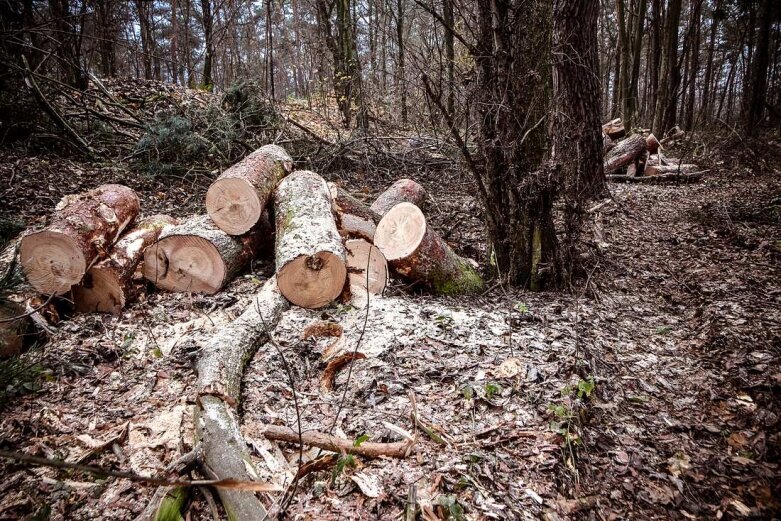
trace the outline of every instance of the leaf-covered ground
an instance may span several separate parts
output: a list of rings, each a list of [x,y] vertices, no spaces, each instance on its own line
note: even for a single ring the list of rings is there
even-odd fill
[[[333,432],[354,440],[397,441],[409,434],[418,440],[408,458],[401,460],[355,458],[303,478],[286,513],[292,519],[400,519],[413,496],[423,518],[480,519],[654,519],[774,518],[780,509],[781,395],[781,192],[778,182],[779,145],[770,141],[756,152],[737,143],[718,153],[705,182],[683,186],[610,185],[613,199],[590,213],[584,275],[571,291],[535,294],[494,286],[483,296],[453,299],[418,295],[396,282],[386,297],[362,306],[337,306],[321,311],[290,310],[274,333],[276,344],[260,346],[245,375],[241,425],[256,463],[269,479],[287,487],[299,464],[298,447],[265,441],[263,424],[295,425]],[[241,312],[270,270],[266,261],[213,297],[149,293],[119,316],[85,315],[64,318],[45,347],[38,390],[15,396],[0,416],[0,447],[150,475],[159,471],[192,445],[192,337],[205,336]],[[200,209],[208,179],[162,181],[142,178],[120,167],[83,164],[58,158],[9,155],[0,166],[3,214],[40,223],[62,195],[108,181],[128,183],[140,192],[145,213],[165,211],[184,216]],[[125,480],[1,461],[0,518],[132,519],[142,511],[153,490]],[[485,262],[479,216],[468,175],[419,174],[431,197],[426,211],[435,225],[462,253]],[[354,350],[367,356],[337,373],[332,390],[323,390],[324,350]],[[345,333],[334,347],[334,338],[301,338],[307,327],[323,321],[339,323]],[[345,184],[370,198],[390,179],[344,178]],[[204,490],[193,493],[189,519],[212,519]],[[281,355],[291,372],[300,411],[296,415],[290,378]],[[282,494],[264,496],[272,509]],[[305,461],[319,452],[304,450]]]

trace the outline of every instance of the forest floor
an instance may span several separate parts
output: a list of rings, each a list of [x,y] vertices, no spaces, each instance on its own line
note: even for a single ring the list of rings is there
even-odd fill
[[[779,518],[781,496],[781,189],[779,165],[781,143],[765,141],[756,153],[738,143],[712,161],[710,175],[700,183],[682,186],[610,185],[613,199],[590,214],[587,272],[571,292],[530,293],[495,286],[478,298],[438,298],[417,294],[395,282],[386,296],[357,307],[341,305],[318,311],[291,309],[273,335],[292,373],[302,427],[329,430],[355,440],[365,434],[373,441],[396,441],[409,432],[418,440],[407,459],[353,459],[309,475],[300,483],[286,514],[292,519],[401,519],[412,491],[422,510],[450,519],[658,519]],[[35,391],[15,397],[0,416],[0,445],[31,454],[147,474],[157,473],[192,446],[192,337],[205,336],[240,313],[272,268],[267,260],[214,296],[150,293],[116,317],[94,314],[67,317],[44,347],[42,379]],[[55,157],[30,157],[6,152],[0,163],[0,213],[40,224],[62,195],[107,182],[124,182],[138,191],[145,211],[185,215],[201,211],[207,177],[176,181],[145,178],[116,165],[79,163]],[[132,519],[142,511],[154,490],[126,480],[0,461],[0,519]],[[245,373],[241,427],[264,478],[286,487],[299,464],[298,447],[264,441],[263,424],[296,425],[292,386],[278,349],[261,345]],[[426,213],[459,251],[485,264],[479,211],[467,173],[421,173],[417,179],[431,195]],[[333,390],[321,391],[322,353],[331,339],[301,339],[305,328],[324,320],[340,323],[347,348],[367,355],[337,376]],[[391,180],[351,177],[340,181],[360,194],[377,195]],[[205,490],[194,494],[187,519],[211,519]],[[438,434],[428,435],[410,419],[413,412]],[[265,497],[271,507],[281,493]],[[305,461],[318,451],[304,451]]]

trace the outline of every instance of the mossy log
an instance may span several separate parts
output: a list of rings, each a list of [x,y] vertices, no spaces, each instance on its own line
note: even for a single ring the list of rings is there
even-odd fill
[[[207,192],[206,199],[207,212],[218,228],[231,235],[242,235],[251,230],[259,221],[278,183],[292,171],[293,162],[290,156],[283,148],[276,145],[265,145],[226,170],[212,183]]]
[[[637,161],[647,150],[647,146],[645,138],[639,134],[635,134],[619,142],[607,153],[604,164],[605,174],[611,174],[626,166]]]
[[[361,239],[372,242],[376,228],[381,216],[345,190],[334,183],[328,183],[329,190],[331,197],[335,219],[340,235],[346,239]]]
[[[289,304],[279,291],[276,279],[272,278],[266,282],[241,315],[202,344],[201,356],[195,368],[198,374],[196,385],[198,395],[195,419],[195,429],[197,441],[202,448],[203,464],[208,474],[216,479],[258,480],[258,473],[254,467],[239,428],[236,410],[241,398],[241,382],[245,365],[258,347],[268,341],[270,332],[274,329]],[[264,518],[266,511],[254,492],[221,488],[217,491],[230,520],[247,521]]]
[[[423,207],[427,194],[424,188],[412,179],[400,179],[394,183],[377,198],[370,208],[374,212],[383,216],[392,208],[396,205],[403,202],[411,203],[419,207]]]
[[[217,227],[207,215],[194,217],[179,225],[167,228],[161,233],[158,240],[145,250],[143,276],[158,287],[169,291],[214,294],[223,287],[250,262],[263,241],[268,236],[255,229],[249,234],[237,237],[229,235]]]
[[[155,215],[141,220],[129,231],[124,234],[113,247],[108,258],[102,260],[89,269],[81,283],[73,288],[73,296],[76,310],[80,312],[99,312],[119,314],[133,294],[133,277],[147,247],[155,242],[165,227],[174,226],[179,222],[168,215]]]
[[[276,272],[280,292],[292,303],[305,308],[318,308],[327,305],[339,296],[344,287],[346,276],[345,250],[334,219],[330,194],[325,181],[318,175],[309,171],[296,171],[280,182],[274,196],[276,227]]]
[[[400,275],[409,281],[423,283],[437,293],[447,295],[454,295],[478,292],[484,289],[484,281],[469,261],[457,255],[442,238],[427,225],[425,217],[418,207],[410,203],[400,203],[392,208],[379,223],[375,235],[375,244],[385,256],[390,266]]]
[[[45,229],[25,235],[22,239],[20,247],[20,263],[29,282],[39,292],[48,295],[60,295],[70,291],[71,287],[81,281],[86,272],[95,262],[104,257],[125,228],[133,222],[139,212],[139,199],[133,190],[123,185],[107,184],[85,193],[65,196],[56,207],[52,221]]]

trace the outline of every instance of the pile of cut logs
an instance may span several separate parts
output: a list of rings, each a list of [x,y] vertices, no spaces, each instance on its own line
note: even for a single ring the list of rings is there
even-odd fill
[[[441,294],[463,294],[483,289],[483,281],[472,261],[459,257],[428,224],[421,208],[426,197],[425,189],[408,178],[396,182],[369,205],[311,171],[293,171],[293,163],[287,152],[277,145],[265,145],[222,173],[211,185],[206,196],[206,214],[179,220],[161,214],[139,219],[140,201],[132,189],[111,183],[81,194],[67,196],[58,204],[50,224],[42,230],[27,232],[20,243],[20,262],[30,284],[43,295],[71,294],[77,311],[118,313],[142,287],[144,279],[169,292],[216,293],[257,259],[275,254],[277,288],[290,303],[307,308],[321,308],[340,298],[366,299],[368,294],[379,295],[384,291],[391,273]]]
[[[682,139],[685,133],[677,127],[664,138],[659,140],[648,130],[626,137],[626,131],[620,118],[607,122],[602,128],[603,133],[604,169],[608,180],[616,182],[655,183],[670,181],[692,181],[700,178],[705,172],[696,165],[683,163],[678,159],[663,156],[664,146],[674,141]]]

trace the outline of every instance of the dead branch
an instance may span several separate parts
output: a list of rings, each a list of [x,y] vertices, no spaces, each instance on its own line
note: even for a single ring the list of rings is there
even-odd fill
[[[301,439],[305,445],[316,447],[333,452],[351,454],[374,458],[383,457],[406,458],[415,444],[411,441],[389,443],[367,442],[357,445],[351,440],[318,431],[303,431]],[[269,425],[264,428],[263,435],[270,440],[291,443],[299,443],[299,436],[297,431],[285,426],[277,426]]]

